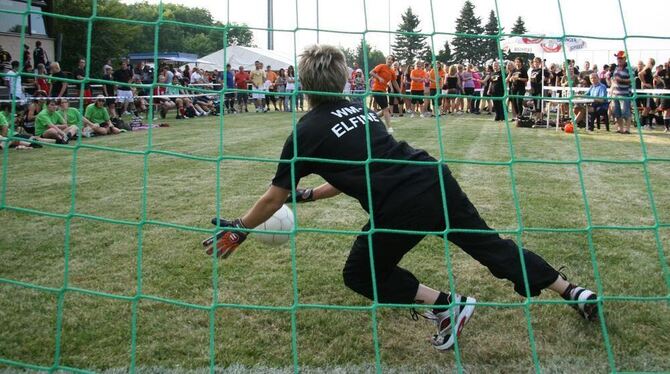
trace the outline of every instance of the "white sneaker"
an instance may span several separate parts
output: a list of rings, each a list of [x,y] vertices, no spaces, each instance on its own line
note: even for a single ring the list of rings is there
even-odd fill
[[[410,114],[410,118],[415,118],[415,114],[413,112]]]
[[[575,302],[569,305],[576,310],[580,316],[589,321],[594,321],[598,319],[598,304],[594,301],[597,300],[597,296],[594,292],[579,286],[570,283],[568,287],[561,296],[566,300]]]
[[[387,130],[388,133],[390,134],[394,133],[394,129],[391,127],[390,126]]]
[[[458,300],[459,305],[455,306],[454,317],[455,327],[452,327],[451,320],[451,311],[449,310],[435,314],[431,311],[426,312],[422,315],[436,324],[437,328],[437,333],[431,339],[432,346],[439,350],[447,350],[453,347],[455,342],[454,333],[459,337],[465,324],[469,321],[474,311],[476,299],[455,294],[451,294]]]

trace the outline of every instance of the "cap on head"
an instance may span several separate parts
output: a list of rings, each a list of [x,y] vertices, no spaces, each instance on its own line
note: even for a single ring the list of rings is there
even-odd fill
[[[619,51],[613,56],[616,57],[618,59],[624,59],[626,58],[626,54],[625,51]]]

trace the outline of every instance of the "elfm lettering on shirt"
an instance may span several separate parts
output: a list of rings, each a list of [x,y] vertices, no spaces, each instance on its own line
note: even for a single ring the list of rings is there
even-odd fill
[[[351,106],[338,109],[334,112],[330,112],[332,115],[342,119],[345,118],[348,120],[339,122],[332,127],[331,130],[339,139],[348,132],[356,128],[360,125],[364,125],[366,118],[371,122],[380,122],[380,120],[372,111],[366,114],[358,114],[364,110],[360,107]]]

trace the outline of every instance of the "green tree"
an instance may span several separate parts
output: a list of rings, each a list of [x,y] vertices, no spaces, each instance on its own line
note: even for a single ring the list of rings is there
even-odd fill
[[[366,53],[367,51],[367,71],[372,70],[377,64],[385,63],[386,57],[381,51],[366,43],[365,48]],[[356,49],[355,57],[355,61],[359,64],[360,68],[365,71],[364,56],[365,56],[364,52],[363,39],[362,39]]]
[[[422,52],[421,50],[421,55],[420,57],[422,61],[431,63],[432,65],[433,57],[433,52],[430,46],[426,45],[425,49]]]
[[[92,23],[90,58],[90,75],[98,78],[101,74],[100,68],[108,58],[116,58],[127,54],[128,50],[126,43],[130,36],[140,32],[141,26],[117,22],[99,20]],[[54,30],[57,35],[61,35],[63,40],[61,48],[61,56],[51,56],[52,60],[57,58],[63,71],[72,71],[76,66],[78,59],[86,56],[87,48],[87,22],[54,18]],[[91,1],[87,0],[70,0],[72,1],[54,2],[54,13],[85,17],[91,17]],[[98,1],[98,15],[123,19],[129,18],[127,6],[116,0]]]
[[[515,22],[511,31],[511,34],[516,35],[521,35],[526,33],[527,31],[525,24],[525,23],[520,15]]]
[[[228,45],[235,45],[251,47],[256,47],[253,38],[253,33],[246,24],[242,24],[230,23],[227,36]]]
[[[231,23],[227,25],[215,21],[208,10],[201,8],[192,8],[179,4],[163,4],[163,20],[190,24],[195,26],[186,26],[169,23],[161,23],[158,28],[158,52],[181,52],[194,53],[202,56],[218,50],[228,45],[238,45],[253,46],[253,34],[246,25]],[[131,52],[153,51],[155,27],[135,24],[120,21],[94,20],[93,25],[91,45],[91,77],[101,76],[100,68],[108,59],[117,60]],[[76,66],[77,59],[86,55],[87,45],[87,22],[58,18],[54,18],[54,31],[62,36],[62,56],[51,57],[60,59],[63,70],[68,71]],[[118,0],[97,0],[97,10],[99,16],[130,20],[157,21],[159,6],[144,2],[125,5]],[[91,0],[86,0],[54,1],[54,13],[85,17],[91,17]],[[224,37],[227,26],[227,39],[224,44]],[[213,26],[208,28],[197,26]]]
[[[511,34],[516,35],[524,35],[527,31],[525,23],[520,15],[516,20],[511,31]],[[527,61],[534,58],[534,54],[524,53],[504,53],[504,58],[508,60],[513,60],[519,57],[524,61]]]
[[[184,45],[190,46],[189,52],[194,53],[200,56],[206,55],[215,51],[216,49],[213,50],[210,38],[204,33],[197,33],[199,34],[189,35],[183,41]]]
[[[457,35],[452,42],[454,49],[454,57],[455,61],[463,63],[470,62],[468,63],[480,64],[485,60],[483,56],[485,49],[483,39]],[[456,33],[463,34],[478,35],[483,34],[484,30],[481,24],[481,19],[475,16],[474,6],[470,0],[466,0],[462,9],[459,17],[456,21]]]
[[[498,39],[488,39],[485,41],[484,60],[498,59]],[[498,20],[494,11],[491,9],[489,16],[488,22],[484,27],[484,33],[487,35],[498,35]],[[501,28],[500,32],[503,33],[503,28]]]
[[[453,57],[450,46],[448,40],[446,40],[444,45],[444,49],[440,50],[435,58],[439,61],[447,65],[450,65],[454,63]]]
[[[344,55],[346,60],[347,66],[353,66],[354,62],[356,62],[357,61],[356,56],[356,51],[353,49],[340,46],[340,48]]]
[[[416,34],[422,31],[418,28],[420,21],[418,17],[412,11],[410,6],[402,16],[402,22],[398,27],[398,32],[414,33],[412,34],[397,33],[395,37],[395,42],[392,46],[393,51],[397,59],[403,64],[413,64],[416,58],[420,56],[425,51],[427,47],[425,42],[426,36]]]

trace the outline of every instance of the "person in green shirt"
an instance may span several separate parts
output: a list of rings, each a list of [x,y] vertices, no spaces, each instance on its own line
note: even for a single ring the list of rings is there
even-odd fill
[[[78,109],[70,107],[68,100],[61,100],[60,104],[60,108],[59,112],[65,120],[67,125],[74,125],[81,129],[82,134],[86,134],[89,132],[94,132],[93,128],[98,126],[86,118],[82,116]]]
[[[55,139],[57,144],[67,144],[72,139],[76,139],[78,130],[77,126],[68,126],[65,121],[65,120],[58,111],[60,100],[54,99],[50,99],[47,104],[47,108],[41,111],[37,116],[35,120],[35,135],[42,138],[51,139]]]
[[[119,134],[121,131],[112,124],[109,113],[105,105],[105,101],[104,96],[98,95],[95,102],[88,105],[85,110],[84,117],[91,124],[86,124],[98,135]]]
[[[5,137],[6,137],[8,132],[9,122],[6,116],[5,105],[5,103],[3,103],[2,108],[2,110],[0,110],[0,136]]]
[[[9,103],[2,103],[0,106],[0,150],[4,149],[5,145],[9,144],[10,147],[14,147],[17,149],[29,149],[33,147],[37,148],[41,147],[41,145],[22,140],[17,140],[7,141],[7,137],[9,132],[9,122],[8,118],[11,118],[11,107]],[[29,135],[21,135],[14,133],[13,137],[23,138],[29,140],[37,140],[36,138]]]

